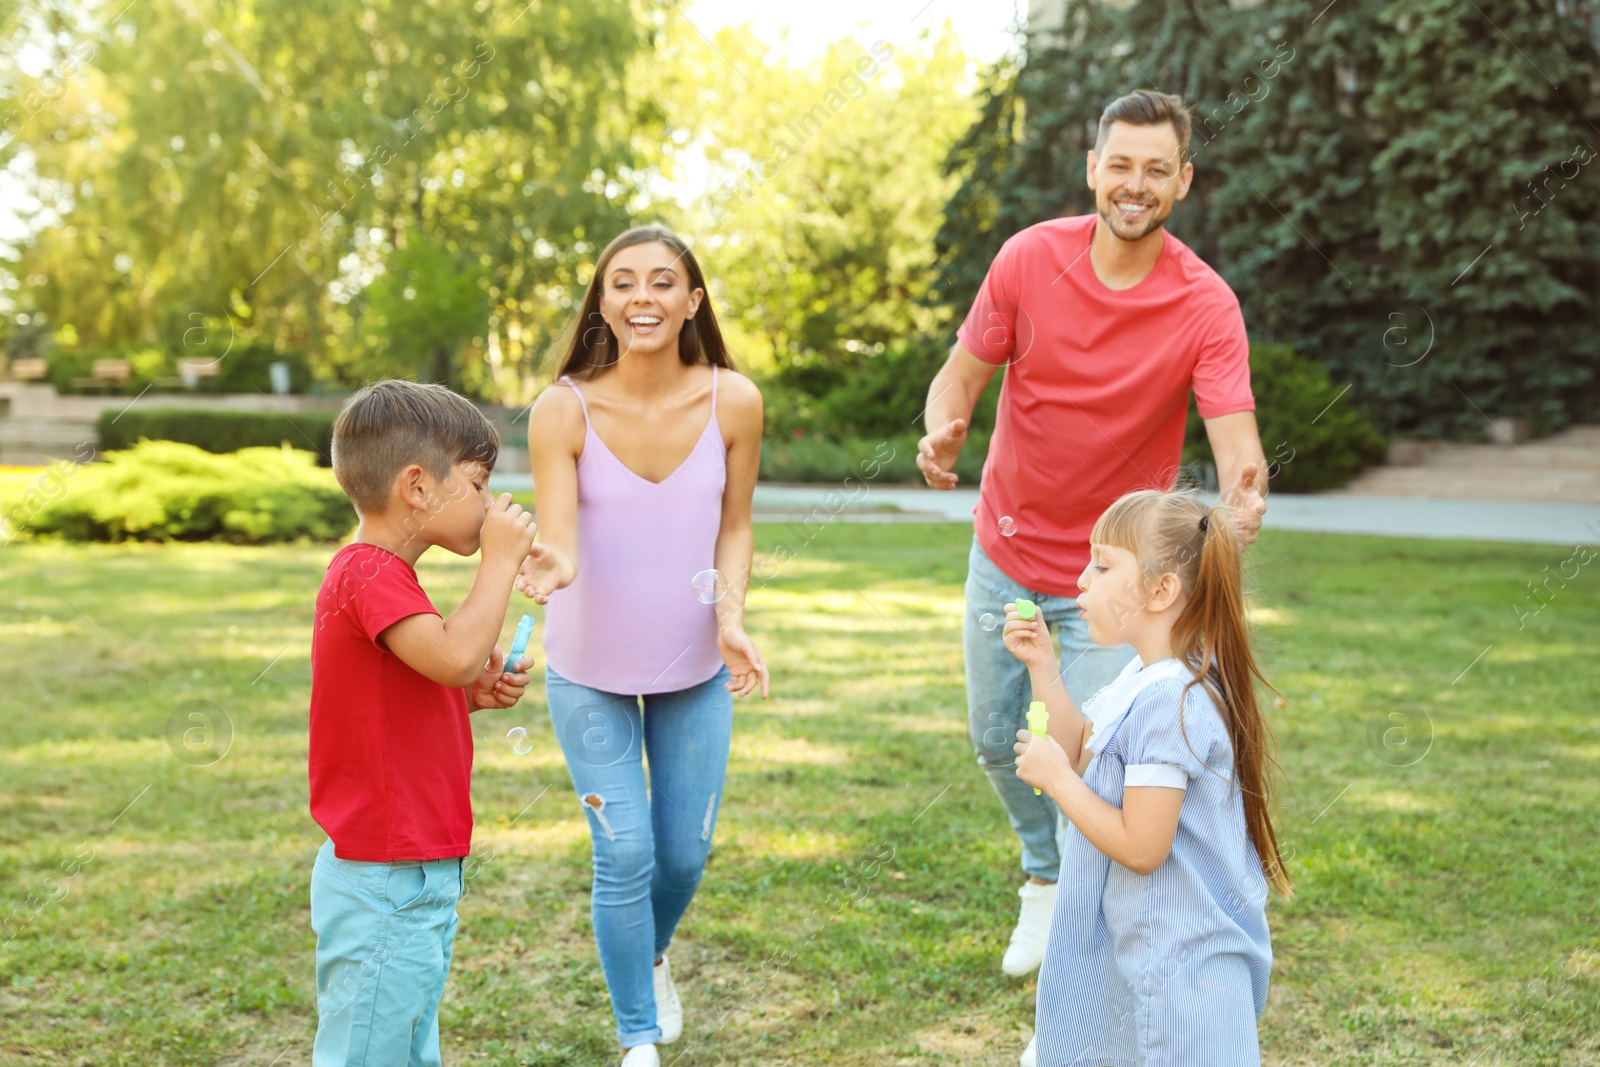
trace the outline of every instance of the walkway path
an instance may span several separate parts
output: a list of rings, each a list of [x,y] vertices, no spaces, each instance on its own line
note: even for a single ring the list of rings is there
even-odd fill
[[[1265,523],[1267,529],[1575,545],[1600,542],[1600,504],[1508,502],[1346,495],[1295,495],[1272,493]],[[978,490],[960,489],[944,492],[902,486],[870,486],[851,503],[844,502],[850,493],[828,484],[781,485],[763,483],[757,487],[754,505],[756,521],[782,522],[834,516],[836,522],[934,522],[971,523]],[[531,486],[529,475],[507,475],[493,478],[494,491],[525,490]]]

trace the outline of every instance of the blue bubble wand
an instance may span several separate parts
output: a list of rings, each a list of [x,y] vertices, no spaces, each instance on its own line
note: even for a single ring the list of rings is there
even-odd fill
[[[534,616],[524,614],[521,618],[509,651],[503,665],[503,673],[516,673],[513,666],[522,659],[525,654],[535,623]]]

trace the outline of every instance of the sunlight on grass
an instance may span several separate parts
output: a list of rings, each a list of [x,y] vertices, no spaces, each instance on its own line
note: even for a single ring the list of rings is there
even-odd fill
[[[1600,584],[1576,582],[1520,632],[1506,607],[1549,559],[1539,547],[1266,533],[1251,554],[1261,663],[1285,699],[1263,694],[1283,770],[1278,817],[1297,896],[1269,904],[1275,954],[1270,1006],[1260,1026],[1267,1065],[1576,1064],[1599,1061],[1600,940],[1588,919],[1599,896],[1600,708]],[[29,544],[0,548],[0,692],[0,922],[0,1060],[42,1065],[307,1063],[315,1012],[306,878],[322,835],[307,812],[306,721],[312,600],[331,546]],[[1034,981],[1004,979],[997,967],[1016,908],[1018,845],[971,752],[960,650],[968,528],[833,524],[751,595],[748,624],[774,673],[771,701],[741,700],[712,859],[672,953],[695,1064],[1012,1065],[1031,1031]],[[589,830],[550,726],[537,675],[523,706],[474,715],[476,837],[454,968],[440,1013],[449,1058],[500,1067],[611,1063],[609,1008],[589,925]],[[179,763],[166,736],[172,712],[196,698],[221,706],[233,725],[232,749],[209,767]],[[430,552],[418,570],[443,612],[470,589],[476,561]],[[1423,709],[1404,741],[1432,739],[1424,758],[1383,742],[1392,708]],[[784,526],[757,525],[758,559],[790,535]],[[517,756],[504,741],[510,726],[527,727],[534,749]],[[519,598],[507,613],[506,635],[524,610],[545,617]]]

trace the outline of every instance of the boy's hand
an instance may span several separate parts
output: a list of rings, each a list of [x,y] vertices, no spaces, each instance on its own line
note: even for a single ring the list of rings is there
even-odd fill
[[[1049,670],[1054,666],[1055,658],[1048,629],[1042,617],[1042,613],[1036,611],[1032,619],[1026,621],[1019,616],[1015,602],[1009,602],[1004,605],[1006,621],[1002,634],[1003,643],[1010,653],[1031,669]]]
[[[1018,758],[1014,767],[1018,778],[1037,789],[1048,791],[1051,783],[1060,779],[1063,775],[1076,773],[1065,751],[1053,737],[1037,736],[1026,730],[1018,730],[1016,736],[1018,740],[1013,746]]]
[[[549,597],[560,585],[562,575],[560,562],[555,552],[547,546],[534,543],[523,560],[517,577],[514,583],[516,589],[540,604],[547,604]]]
[[[526,655],[513,665],[505,665],[502,651],[497,647],[491,649],[489,662],[477,680],[468,688],[469,708],[473,710],[512,707],[520,700],[530,679],[527,669],[533,665],[533,659]]]
[[[488,510],[479,538],[480,548],[484,559],[496,558],[518,563],[528,554],[537,531],[532,514],[519,505],[512,503],[511,493],[502,493]]]

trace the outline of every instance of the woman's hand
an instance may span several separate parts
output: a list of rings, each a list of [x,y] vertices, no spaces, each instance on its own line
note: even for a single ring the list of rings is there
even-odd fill
[[[1021,780],[1039,790],[1049,792],[1051,783],[1059,781],[1065,774],[1077,775],[1066,752],[1054,738],[1047,736],[1037,736],[1026,730],[1019,730],[1016,735],[1017,741],[1013,746],[1018,758],[1015,765],[1015,772]]]
[[[534,543],[522,563],[514,583],[516,589],[539,604],[546,604],[550,595],[563,585],[563,567],[558,553],[548,545]]]
[[[719,651],[732,676],[724,687],[738,697],[746,696],[755,689],[758,683],[762,698],[767,699],[769,692],[769,677],[767,669],[753,641],[742,628],[734,627],[719,628],[718,639]]]
[[[1048,629],[1040,612],[1035,611],[1033,619],[1025,620],[1021,618],[1013,601],[1004,605],[1006,620],[1002,635],[1004,646],[1015,657],[1031,669],[1052,670],[1056,661]]]

